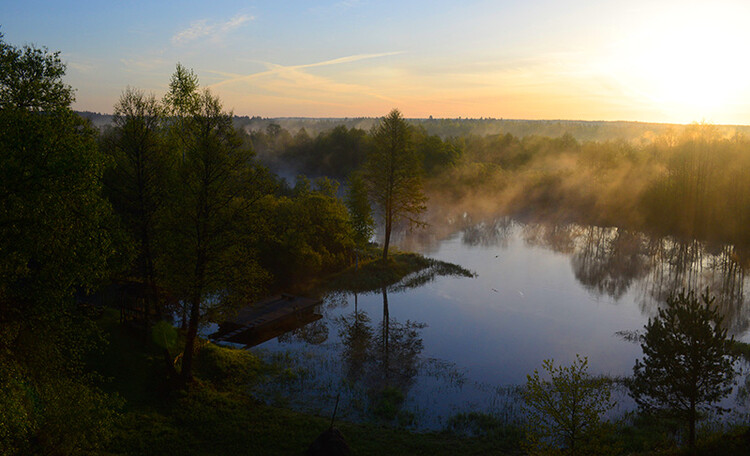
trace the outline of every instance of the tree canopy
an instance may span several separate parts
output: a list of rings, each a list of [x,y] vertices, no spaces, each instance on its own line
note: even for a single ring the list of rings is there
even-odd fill
[[[83,367],[83,359],[98,339],[83,308],[76,305],[74,294],[91,288],[107,271],[107,260],[110,254],[110,210],[100,191],[104,161],[97,148],[95,131],[69,107],[73,99],[72,89],[61,81],[66,69],[57,54],[29,46],[19,49],[4,42],[0,35],[0,257],[0,436],[0,454],[69,454],[99,447],[105,442],[112,411],[104,394],[93,386]]]
[[[570,366],[555,366],[553,360],[543,360],[543,367],[550,379],[546,380],[541,378],[538,370],[527,376],[527,382],[522,394],[526,416],[528,449],[534,454],[562,454],[573,455],[588,454],[600,444],[605,427],[601,417],[616,404],[611,397],[611,388],[605,380],[592,377],[587,371],[588,365],[587,358],[578,356]]]

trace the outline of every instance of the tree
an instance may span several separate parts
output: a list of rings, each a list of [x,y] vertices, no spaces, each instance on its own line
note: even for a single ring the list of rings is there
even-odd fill
[[[366,185],[361,175],[355,172],[349,176],[347,197],[345,202],[349,211],[352,225],[355,235],[355,241],[358,246],[366,246],[373,234],[374,228],[374,221],[372,217],[372,210],[368,198]]]
[[[364,175],[370,195],[383,220],[385,233],[384,237],[383,260],[387,260],[392,228],[400,221],[408,221],[410,226],[421,225],[418,217],[425,209],[426,198],[423,192],[419,159],[411,143],[411,129],[397,109],[393,109],[373,130],[375,146],[368,155],[364,168]]]
[[[553,360],[543,360],[543,368],[552,379],[543,381],[536,369],[533,374],[527,376],[526,386],[522,393],[526,417],[528,446],[532,454],[554,454],[558,453],[572,455],[591,453],[599,444],[606,428],[602,420],[602,415],[616,405],[611,398],[611,388],[606,380],[592,377],[587,372],[587,358],[576,355],[576,361],[568,367],[555,367]]]
[[[354,235],[347,210],[342,201],[336,197],[337,183],[326,178],[317,179],[313,186],[304,176],[299,176],[296,182],[292,197],[265,197],[259,206],[262,212],[260,227],[264,231],[259,237],[258,248],[263,266],[274,274],[276,286],[285,286],[323,272],[330,272],[347,264],[354,245]]]
[[[224,112],[218,98],[205,89],[198,97],[198,103],[185,120],[185,158],[178,167],[178,181],[170,197],[170,204],[167,224],[171,232],[164,268],[168,272],[171,288],[186,302],[188,321],[181,375],[184,385],[188,386],[192,380],[193,358],[198,327],[208,313],[251,302],[259,295],[265,274],[255,259],[255,253],[250,251],[251,209],[254,203],[267,192],[268,179],[265,171],[252,160],[252,152],[244,147],[232,124],[232,115]]]
[[[688,443],[691,448],[695,446],[695,425],[700,412],[710,409],[712,404],[729,394],[735,373],[733,366],[734,358],[731,352],[733,338],[727,338],[727,330],[722,328],[722,318],[713,306],[715,298],[710,297],[708,287],[698,300],[693,291],[669,295],[665,308],[659,309],[657,316],[647,323],[641,343],[644,355],[642,360],[636,360],[633,378],[629,385],[632,396],[641,409],[647,412],[663,410],[685,421],[688,428]]]
[[[84,356],[94,347],[97,336],[85,312],[75,303],[74,292],[91,288],[107,272],[107,259],[111,253],[109,231],[111,211],[100,193],[104,161],[97,148],[95,131],[69,107],[73,97],[72,89],[61,81],[66,68],[56,53],[28,46],[17,48],[4,42],[0,33],[0,258],[0,424],[0,454],[64,454],[83,453],[101,446],[106,439],[113,412],[104,393],[94,387],[83,366]]]
[[[162,215],[171,180],[169,175],[175,163],[168,147],[163,123],[165,111],[154,95],[147,95],[138,89],[126,88],[114,108],[113,128],[104,137],[103,148],[110,157],[111,163],[104,180],[106,193],[129,235],[127,242],[132,242],[135,258],[134,267],[128,272],[145,287],[146,316],[154,309],[158,319],[164,315],[158,292],[159,275],[156,267],[160,240],[166,234],[160,227],[159,219]],[[167,348],[163,347],[164,362],[171,380],[176,380],[177,374],[174,367],[173,358]],[[151,327],[146,325],[145,330],[150,331]]]
[[[155,261],[156,257],[156,229],[158,213],[163,206],[167,187],[167,175],[170,165],[162,127],[163,112],[161,106],[153,95],[147,95],[136,89],[129,88],[124,91],[114,109],[114,127],[111,134],[105,140],[105,149],[112,159],[112,165],[105,177],[105,188],[110,199],[137,245],[137,252],[135,274],[142,282],[153,288],[156,283]]]
[[[20,109],[32,111],[52,111],[62,108],[67,108],[74,101],[73,89],[62,81],[65,71],[65,65],[59,60],[59,52],[50,53],[46,48],[37,48],[30,46],[19,48],[9,45],[2,41],[3,35],[0,33],[0,95],[0,109]]]
[[[169,85],[169,89],[163,100],[163,105],[166,110],[173,128],[169,130],[172,136],[172,144],[178,148],[181,153],[182,159],[185,159],[185,150],[187,146],[186,139],[188,133],[186,130],[186,118],[192,115],[198,108],[200,101],[200,95],[198,79],[194,72],[177,63],[175,71],[171,77]]]

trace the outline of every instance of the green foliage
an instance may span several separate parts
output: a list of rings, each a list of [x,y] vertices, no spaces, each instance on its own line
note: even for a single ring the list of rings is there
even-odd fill
[[[153,95],[147,95],[136,89],[129,88],[124,91],[114,109],[114,127],[103,137],[102,148],[111,158],[109,167],[104,178],[106,192],[134,244],[133,249],[136,254],[134,276],[150,287],[156,283],[156,260],[159,250],[158,242],[161,234],[158,229],[160,212],[164,205],[164,198],[168,194],[169,174],[172,165],[163,126],[163,109]]]
[[[543,380],[536,369],[533,374],[527,376],[526,386],[522,393],[526,418],[526,431],[528,451],[532,454],[567,454],[571,455],[594,454],[606,454],[607,450],[603,443],[603,438],[608,430],[607,423],[602,422],[602,415],[612,408],[615,404],[611,397],[610,385],[606,380],[590,376],[587,371],[587,358],[576,356],[576,360],[572,365],[555,367],[552,360],[543,360],[543,367],[551,380]]]
[[[727,338],[727,330],[722,327],[722,319],[717,309],[712,307],[714,300],[707,288],[699,300],[693,291],[682,291],[669,297],[665,308],[659,309],[658,315],[647,323],[641,344],[644,354],[643,360],[636,360],[633,378],[629,386],[632,395],[641,409],[647,412],[666,411],[682,419],[688,428],[688,442],[691,447],[695,445],[695,425],[701,411],[710,410],[711,406],[730,393],[734,374],[733,338]]]
[[[388,386],[377,394],[377,396],[373,402],[373,414],[382,420],[389,421],[395,420],[399,414],[402,405],[405,399],[403,392],[399,388]]]
[[[28,45],[21,48],[14,47],[4,42],[2,33],[0,36],[0,98],[0,109],[18,109],[49,112],[62,108],[66,108],[74,101],[73,89],[62,81],[65,71],[65,66],[59,58],[59,52],[50,53],[46,48],[36,48]]]
[[[159,347],[164,349],[171,350],[177,346],[178,338],[178,333],[176,328],[168,322],[163,320],[154,324],[151,328],[151,334],[153,342]]]
[[[358,246],[366,246],[374,232],[374,220],[372,216],[372,211],[368,197],[366,184],[362,177],[359,173],[353,173],[349,176],[348,185],[348,191],[346,201],[355,235],[355,241]]]
[[[83,119],[71,111],[72,89],[61,81],[65,69],[57,54],[27,46],[20,50],[5,43],[0,35],[0,253],[0,398],[1,405],[0,450],[5,454],[74,454],[97,449],[106,442],[113,412],[111,399],[92,385],[92,377],[83,370],[83,360],[101,341],[85,310],[75,304],[74,291],[90,289],[107,271],[107,259],[111,252],[108,229],[111,225],[110,209],[101,196],[101,178],[104,162],[98,152],[95,133]]]
[[[293,197],[266,197],[260,203],[260,218],[264,221],[263,226],[264,231],[258,236],[261,262],[277,279],[277,283],[289,285],[294,282],[329,272],[348,264],[354,244],[354,235],[347,210],[341,200],[335,197],[335,183],[327,179],[317,181],[313,189],[305,178],[298,179]]]
[[[248,350],[220,347],[210,343],[200,349],[197,358],[197,374],[201,379],[211,381],[216,387],[224,389],[241,388],[256,383],[262,366],[259,359]]]
[[[177,63],[175,71],[170,79],[168,92],[164,97],[164,104],[172,115],[176,117],[178,121],[194,112],[198,107],[200,103],[200,96],[198,78],[195,74],[192,69],[188,69],[179,63]]]

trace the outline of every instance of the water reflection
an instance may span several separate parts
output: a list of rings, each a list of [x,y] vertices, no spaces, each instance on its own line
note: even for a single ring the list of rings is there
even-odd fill
[[[618,301],[627,291],[635,281],[643,278],[648,270],[648,263],[642,235],[624,230],[602,228],[598,227],[587,227],[582,229],[582,233],[579,237],[571,259],[571,263],[576,278],[586,289],[599,295],[606,294]]]
[[[371,401],[371,409],[376,409],[376,403],[382,400],[383,391],[396,390],[402,397],[406,396],[419,370],[419,359],[424,346],[420,331],[427,325],[413,321],[400,322],[390,317],[387,288],[383,288],[381,292],[382,296],[382,319],[378,327],[374,328],[367,313],[358,309],[358,295],[354,295],[354,312],[341,316],[336,320],[339,327],[339,335],[343,348],[341,355],[346,378],[352,383],[363,385]]]
[[[527,245],[546,249],[570,256],[570,264],[576,280],[593,295],[611,297],[617,302],[631,289],[637,292],[640,309],[646,316],[653,316],[669,295],[677,289],[700,290],[709,287],[723,316],[731,334],[742,334],[750,328],[750,318],[745,300],[745,254],[729,244],[717,247],[696,240],[684,241],[672,238],[651,238],[642,233],[611,227],[583,226],[570,223],[551,223],[547,222],[519,223],[505,216],[490,222],[484,222],[462,230],[464,244],[471,246],[497,246],[505,248],[515,229]]]

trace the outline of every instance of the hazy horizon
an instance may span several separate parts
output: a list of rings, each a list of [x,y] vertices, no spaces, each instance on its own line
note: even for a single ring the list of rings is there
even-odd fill
[[[256,3],[221,0],[208,5],[198,2],[178,6],[140,1],[124,3],[78,2],[72,5],[47,0],[9,1],[0,5],[0,30],[13,45],[32,44],[60,52],[68,67],[66,81],[77,90],[75,110],[110,113],[121,92],[129,85],[162,96],[177,62],[195,70],[202,84],[220,96],[226,108],[241,116],[327,118],[380,117],[396,106],[408,118],[484,118],[533,120],[624,121],[683,124],[702,121],[725,125],[750,125],[750,65],[741,58],[742,46],[750,37],[743,20],[750,12],[750,6],[738,1],[692,2],[638,0],[631,2],[573,0],[563,4],[549,0],[524,1],[416,2],[401,3],[352,0],[309,3],[299,1]]]

